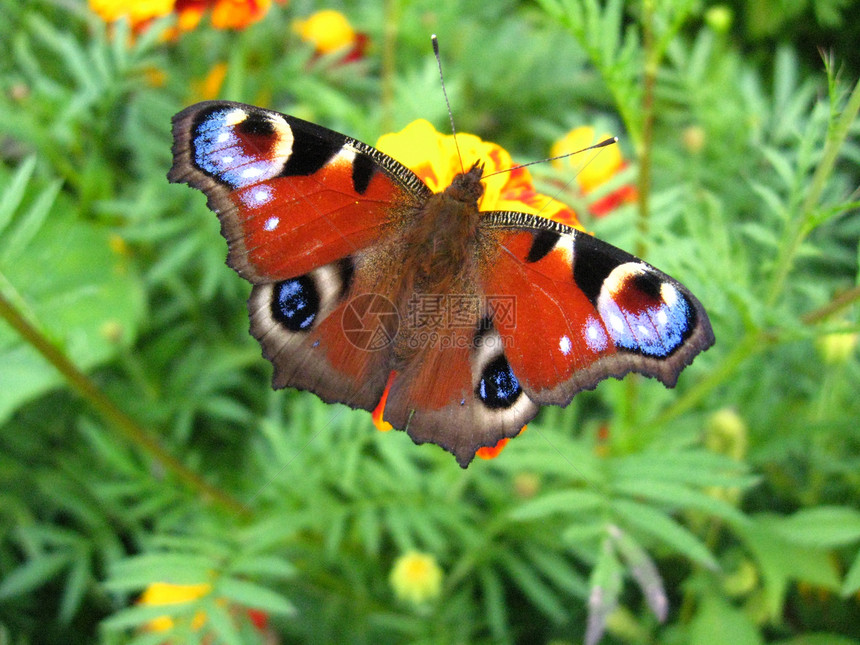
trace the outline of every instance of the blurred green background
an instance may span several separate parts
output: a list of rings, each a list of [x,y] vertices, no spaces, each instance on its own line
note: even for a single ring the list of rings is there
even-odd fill
[[[0,0],[0,643],[596,643],[844,645],[860,642],[860,361],[858,357],[858,244],[860,3],[850,0],[740,2],[549,0],[330,2]],[[367,413],[322,404],[313,394],[270,390],[270,367],[247,332],[247,284],[224,265],[226,246],[201,194],[165,181],[171,161],[170,116],[194,101],[217,97],[272,107],[369,142],[420,117],[450,129],[428,36],[438,33],[456,127],[503,146],[520,162],[546,158],[553,143],[577,125],[619,135],[624,167],[592,196],[570,184],[561,197],[575,206],[585,227],[616,246],[635,252],[687,285],[709,311],[718,343],[683,372],[674,391],[641,377],[607,381],[563,409],[547,409],[493,461],[476,460],[466,472],[435,445],[415,446],[403,432],[376,432]],[[551,195],[577,175],[574,166],[533,166],[538,187]],[[627,185],[640,197],[595,216],[594,201]],[[318,30],[296,23],[323,9],[335,9],[354,31],[324,21]],[[318,35],[343,34],[343,47],[327,52]]]

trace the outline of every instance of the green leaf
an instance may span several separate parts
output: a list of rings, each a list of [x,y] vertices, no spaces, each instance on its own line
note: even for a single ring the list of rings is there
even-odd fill
[[[529,520],[540,519],[556,514],[566,516],[570,515],[579,516],[584,512],[595,510],[601,507],[605,501],[603,497],[595,491],[590,489],[573,489],[546,493],[535,499],[524,503],[511,511],[510,516],[512,520]]]
[[[275,614],[290,615],[295,614],[295,607],[284,597],[266,587],[250,582],[234,578],[226,578],[219,581],[214,595],[226,597],[247,608],[260,610]]]
[[[805,581],[811,584],[835,591],[840,588],[839,577],[829,551],[823,549],[799,545],[788,541],[774,528],[783,522],[781,517],[764,514],[760,514],[753,517],[751,522],[738,528],[739,533],[747,544],[758,563],[762,573],[768,616],[775,619],[782,615],[782,608],[786,591],[791,580]]]
[[[0,600],[19,595],[29,592],[43,585],[54,578],[59,571],[70,563],[73,556],[69,553],[52,553],[36,557],[8,573],[0,585]]]
[[[689,631],[689,642],[698,645],[725,645],[729,643],[733,645],[761,645],[763,641],[758,628],[746,613],[734,607],[715,594],[707,594],[700,601],[699,609],[690,624]]]
[[[10,222],[15,212],[19,207],[24,196],[28,184],[31,178],[36,165],[36,156],[31,156],[21,163],[17,170],[0,195],[0,234]]]
[[[523,594],[529,598],[535,605],[555,622],[559,623],[563,621],[567,613],[554,591],[536,575],[534,571],[522,560],[511,552],[502,561],[502,565],[507,570],[515,584],[519,587]]]
[[[204,604],[204,611],[206,615],[207,621],[206,625],[207,631],[211,630],[214,640],[225,645],[245,645],[235,625],[234,618],[230,613],[230,608],[212,599],[208,599]]]
[[[212,559],[195,554],[183,553],[151,553],[133,557],[117,563],[112,568],[110,578],[103,584],[109,589],[115,591],[132,591],[142,589],[154,582],[164,582],[174,584],[197,584],[208,582],[211,576],[211,572],[215,565]]]
[[[701,541],[687,529],[681,525],[665,513],[647,505],[619,499],[612,502],[612,506],[619,518],[626,524],[635,528],[644,533],[654,536],[693,560],[709,568],[714,569],[718,567],[716,560]]]
[[[30,211],[13,220],[13,233],[0,236],[0,288],[13,305],[24,309],[26,314],[50,340],[58,344],[79,368],[86,371],[111,359],[121,347],[135,337],[144,309],[142,288],[126,259],[111,250],[110,232],[85,221],[73,219],[73,205],[67,200],[53,208],[51,216],[46,218],[54,187],[36,199]],[[0,323],[0,362],[3,366],[3,386],[0,390],[0,424],[20,405],[62,384],[62,377],[32,346],[26,343],[7,325]]]
[[[803,509],[781,521],[774,523],[773,528],[786,539],[797,544],[804,544],[817,547],[835,547],[848,545],[860,540],[860,511],[850,507],[834,506],[825,506]]]
[[[147,623],[162,616],[173,617],[189,613],[189,603],[173,603],[155,606],[147,605],[136,605],[122,609],[101,622],[101,627],[111,631],[142,627]]]
[[[845,576],[842,587],[841,594],[846,597],[860,590],[860,551],[858,551],[852,564]]]
[[[742,523],[746,521],[746,516],[728,503],[692,489],[685,485],[671,482],[640,480],[635,481],[629,480],[613,482],[613,488],[616,492],[621,493],[640,499],[645,499],[670,505],[674,508],[700,510],[734,523]]]
[[[504,587],[497,573],[491,567],[483,567],[478,570],[478,575],[484,599],[484,607],[487,614],[487,620],[494,638],[498,641],[503,641],[509,629],[504,593]]]

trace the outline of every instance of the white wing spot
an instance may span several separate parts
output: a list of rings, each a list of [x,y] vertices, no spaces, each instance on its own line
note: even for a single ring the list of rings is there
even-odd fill
[[[241,174],[242,178],[246,179],[253,178],[257,177],[263,174],[264,170],[258,166],[249,166],[243,170]]]
[[[610,323],[613,329],[620,333],[624,330],[624,322],[619,315],[613,313],[610,317]]]
[[[267,219],[264,224],[264,230],[268,231],[272,231],[276,229],[279,224],[279,217],[274,216]]]
[[[571,352],[572,346],[571,339],[566,335],[565,335],[560,338],[559,344],[559,348],[563,355],[567,355]]]

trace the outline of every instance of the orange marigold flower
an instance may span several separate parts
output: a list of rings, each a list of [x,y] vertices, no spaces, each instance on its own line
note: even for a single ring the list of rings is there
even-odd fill
[[[471,134],[458,133],[456,137],[439,133],[427,120],[419,119],[411,123],[399,132],[387,134],[379,138],[376,148],[397,160],[417,174],[434,193],[442,192],[450,185],[456,175],[477,161],[484,162],[484,193],[479,204],[480,211],[517,211],[546,217],[583,230],[573,210],[564,204],[539,193],[534,187],[531,175],[525,167],[511,170],[515,165],[509,153],[501,147]],[[380,402],[371,417],[378,430],[390,430],[392,426],[383,420],[385,404],[394,374],[392,373]],[[486,460],[496,457],[509,441],[503,438],[496,445],[479,449],[475,455]]]
[[[515,166],[509,153],[497,144],[484,141],[475,135],[458,133],[457,140],[462,158],[462,165],[453,136],[441,134],[426,120],[420,119],[411,123],[398,133],[382,135],[377,143],[377,148],[396,159],[417,174],[433,192],[442,192],[449,186],[456,175],[477,161],[484,162],[484,194],[479,204],[481,211],[503,210],[524,212],[549,218],[581,229],[574,212],[567,205],[536,192],[530,172],[525,167],[493,175],[498,171],[508,171]]]
[[[212,9],[211,19],[213,26],[219,29],[241,29],[261,19],[268,12],[272,0],[216,0]]]
[[[577,182],[583,195],[588,196],[611,180],[629,164],[623,159],[619,146],[613,145],[601,149],[577,175]],[[610,136],[606,134],[600,137],[595,137],[595,130],[587,125],[572,130],[554,144],[551,149],[550,155],[554,157],[579,151]],[[637,192],[633,185],[625,184],[606,195],[591,201],[590,210],[595,216],[600,217],[607,214],[622,204],[636,202]],[[573,156],[552,162],[554,166],[561,169],[567,165],[579,168],[577,161],[573,161]]]
[[[367,43],[367,38],[366,34],[356,32],[345,16],[337,11],[328,9],[318,11],[307,18],[302,20],[296,20],[293,24],[294,31],[299,34],[302,40],[313,45],[316,55],[324,55],[341,50],[345,51],[344,62],[356,60],[362,57]]]

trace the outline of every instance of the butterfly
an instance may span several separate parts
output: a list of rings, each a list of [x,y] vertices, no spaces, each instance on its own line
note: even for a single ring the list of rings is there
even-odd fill
[[[567,405],[578,391],[594,388],[601,380],[637,371],[674,387],[680,371],[715,341],[704,307],[683,285],[638,258],[578,230],[541,216],[511,211],[480,211],[483,169],[479,158],[442,191],[434,193],[411,169],[369,145],[296,117],[241,103],[208,100],[186,108],[173,118],[173,164],[167,178],[204,191],[228,244],[228,265],[253,285],[249,300],[250,330],[274,368],[273,387],[311,390],[323,400],[370,411],[382,409],[384,420],[419,443],[432,442],[446,449],[465,469],[479,449],[516,435],[545,404]]]

